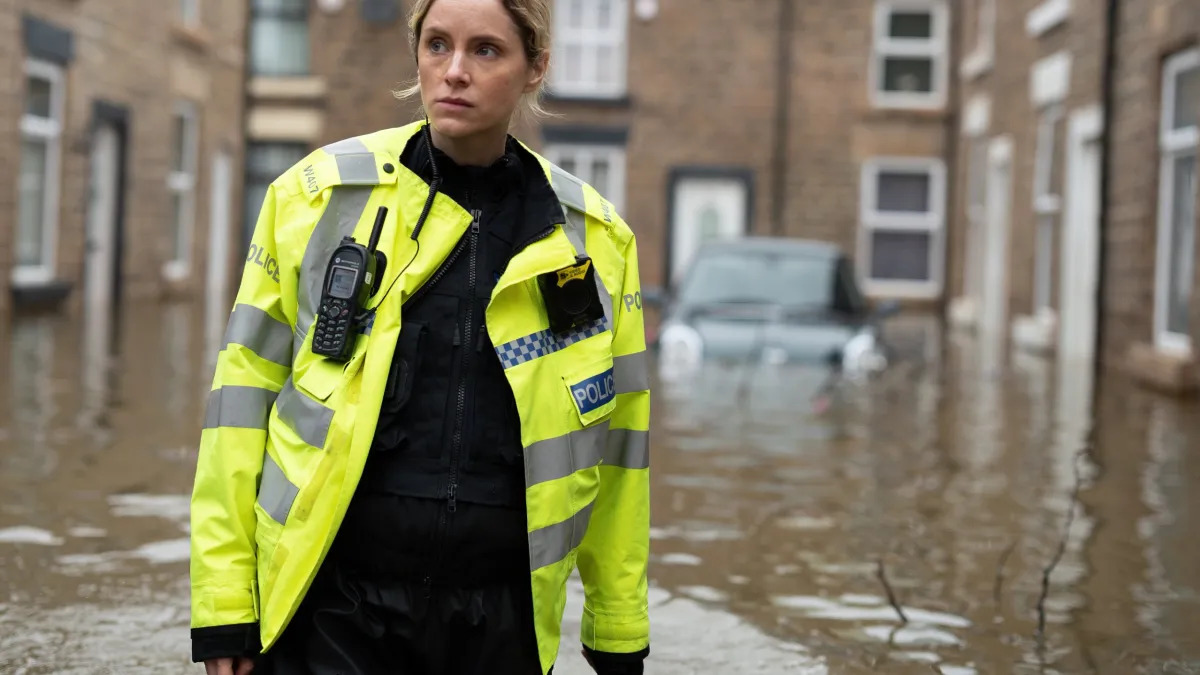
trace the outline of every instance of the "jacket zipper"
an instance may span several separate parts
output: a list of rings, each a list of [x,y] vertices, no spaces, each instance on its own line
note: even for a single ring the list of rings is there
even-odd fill
[[[478,241],[482,212],[477,209],[472,211],[473,218],[469,232],[468,299],[462,344],[464,347],[461,353],[460,374],[457,391],[456,416],[451,448],[450,466],[447,493],[447,504],[449,512],[454,513],[457,507],[457,489],[458,469],[462,451],[465,419],[466,388],[469,376],[470,360],[474,338],[474,315],[477,280],[477,257]]]

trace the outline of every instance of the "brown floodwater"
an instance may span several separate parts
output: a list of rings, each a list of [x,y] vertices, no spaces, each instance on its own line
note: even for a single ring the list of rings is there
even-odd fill
[[[647,673],[730,673],[735,666],[762,673],[1200,673],[1200,493],[1188,488],[1200,484],[1200,421],[1191,402],[1161,397],[1111,377],[1094,384],[1089,369],[1028,356],[1000,362],[972,338],[944,333],[934,320],[905,317],[895,332],[899,355],[886,372],[870,380],[842,382],[825,406],[812,401],[823,374],[794,366],[711,368],[690,381],[655,383],[653,443],[652,615],[655,651]],[[188,496],[212,363],[223,326],[199,304],[126,309],[116,326],[50,316],[17,318],[0,333],[0,469],[0,673],[128,673],[197,672],[188,667],[187,544]],[[566,645],[563,672],[579,672],[573,649]],[[574,590],[567,620],[570,631],[579,594]]]

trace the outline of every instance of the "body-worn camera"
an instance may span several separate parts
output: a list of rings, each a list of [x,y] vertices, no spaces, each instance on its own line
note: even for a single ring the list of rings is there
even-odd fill
[[[588,256],[577,256],[575,265],[549,273],[541,275],[538,280],[549,318],[550,330],[558,335],[605,317],[604,310],[599,295],[599,288],[596,281],[593,261]]]

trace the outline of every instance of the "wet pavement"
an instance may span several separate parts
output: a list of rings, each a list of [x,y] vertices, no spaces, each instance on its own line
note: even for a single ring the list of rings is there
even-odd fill
[[[1033,673],[1200,673],[1200,490],[1200,459],[1192,458],[1200,438],[1196,403],[1160,397],[1111,378],[1099,382],[1094,410],[1089,370],[1025,356],[1002,365],[971,338],[943,334],[933,321],[907,319],[897,332],[901,357],[874,381],[842,383],[829,401],[811,399],[822,374],[778,365],[747,371],[714,369],[688,385],[660,386],[654,402],[652,595],[653,649],[648,673]],[[0,463],[0,673],[136,673],[203,672],[188,663],[187,500],[213,355],[223,328],[199,307],[179,305],[125,312],[117,329],[54,317],[22,317],[0,330]],[[560,672],[586,673],[577,652],[579,590],[572,587]]]

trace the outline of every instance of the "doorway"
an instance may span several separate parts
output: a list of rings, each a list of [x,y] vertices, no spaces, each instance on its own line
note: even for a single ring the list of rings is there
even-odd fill
[[[749,170],[709,168],[681,168],[673,171],[669,183],[668,207],[670,228],[667,238],[666,280],[670,287],[676,287],[698,250],[706,243],[718,240],[739,238],[746,235],[752,222],[753,184]]]
[[[106,402],[112,357],[115,350],[120,292],[125,180],[124,175],[128,114],[126,109],[96,101],[93,111],[93,123],[90,141],[88,196],[85,231],[85,262],[83,298],[82,370],[85,416],[100,414]]]
[[[1091,363],[1095,357],[1097,321],[1097,294],[1099,274],[1099,238],[1101,153],[1099,139],[1104,124],[1100,107],[1091,107],[1072,114],[1068,135],[1067,164],[1067,193],[1064,240],[1061,256],[1060,325],[1058,340],[1058,359]]]
[[[232,158],[228,150],[221,149],[213,156],[211,169],[209,222],[208,263],[206,280],[205,325],[208,345],[205,352],[214,355],[224,346],[215,343],[221,339],[230,311],[229,287],[232,228],[233,187],[232,176]]]

